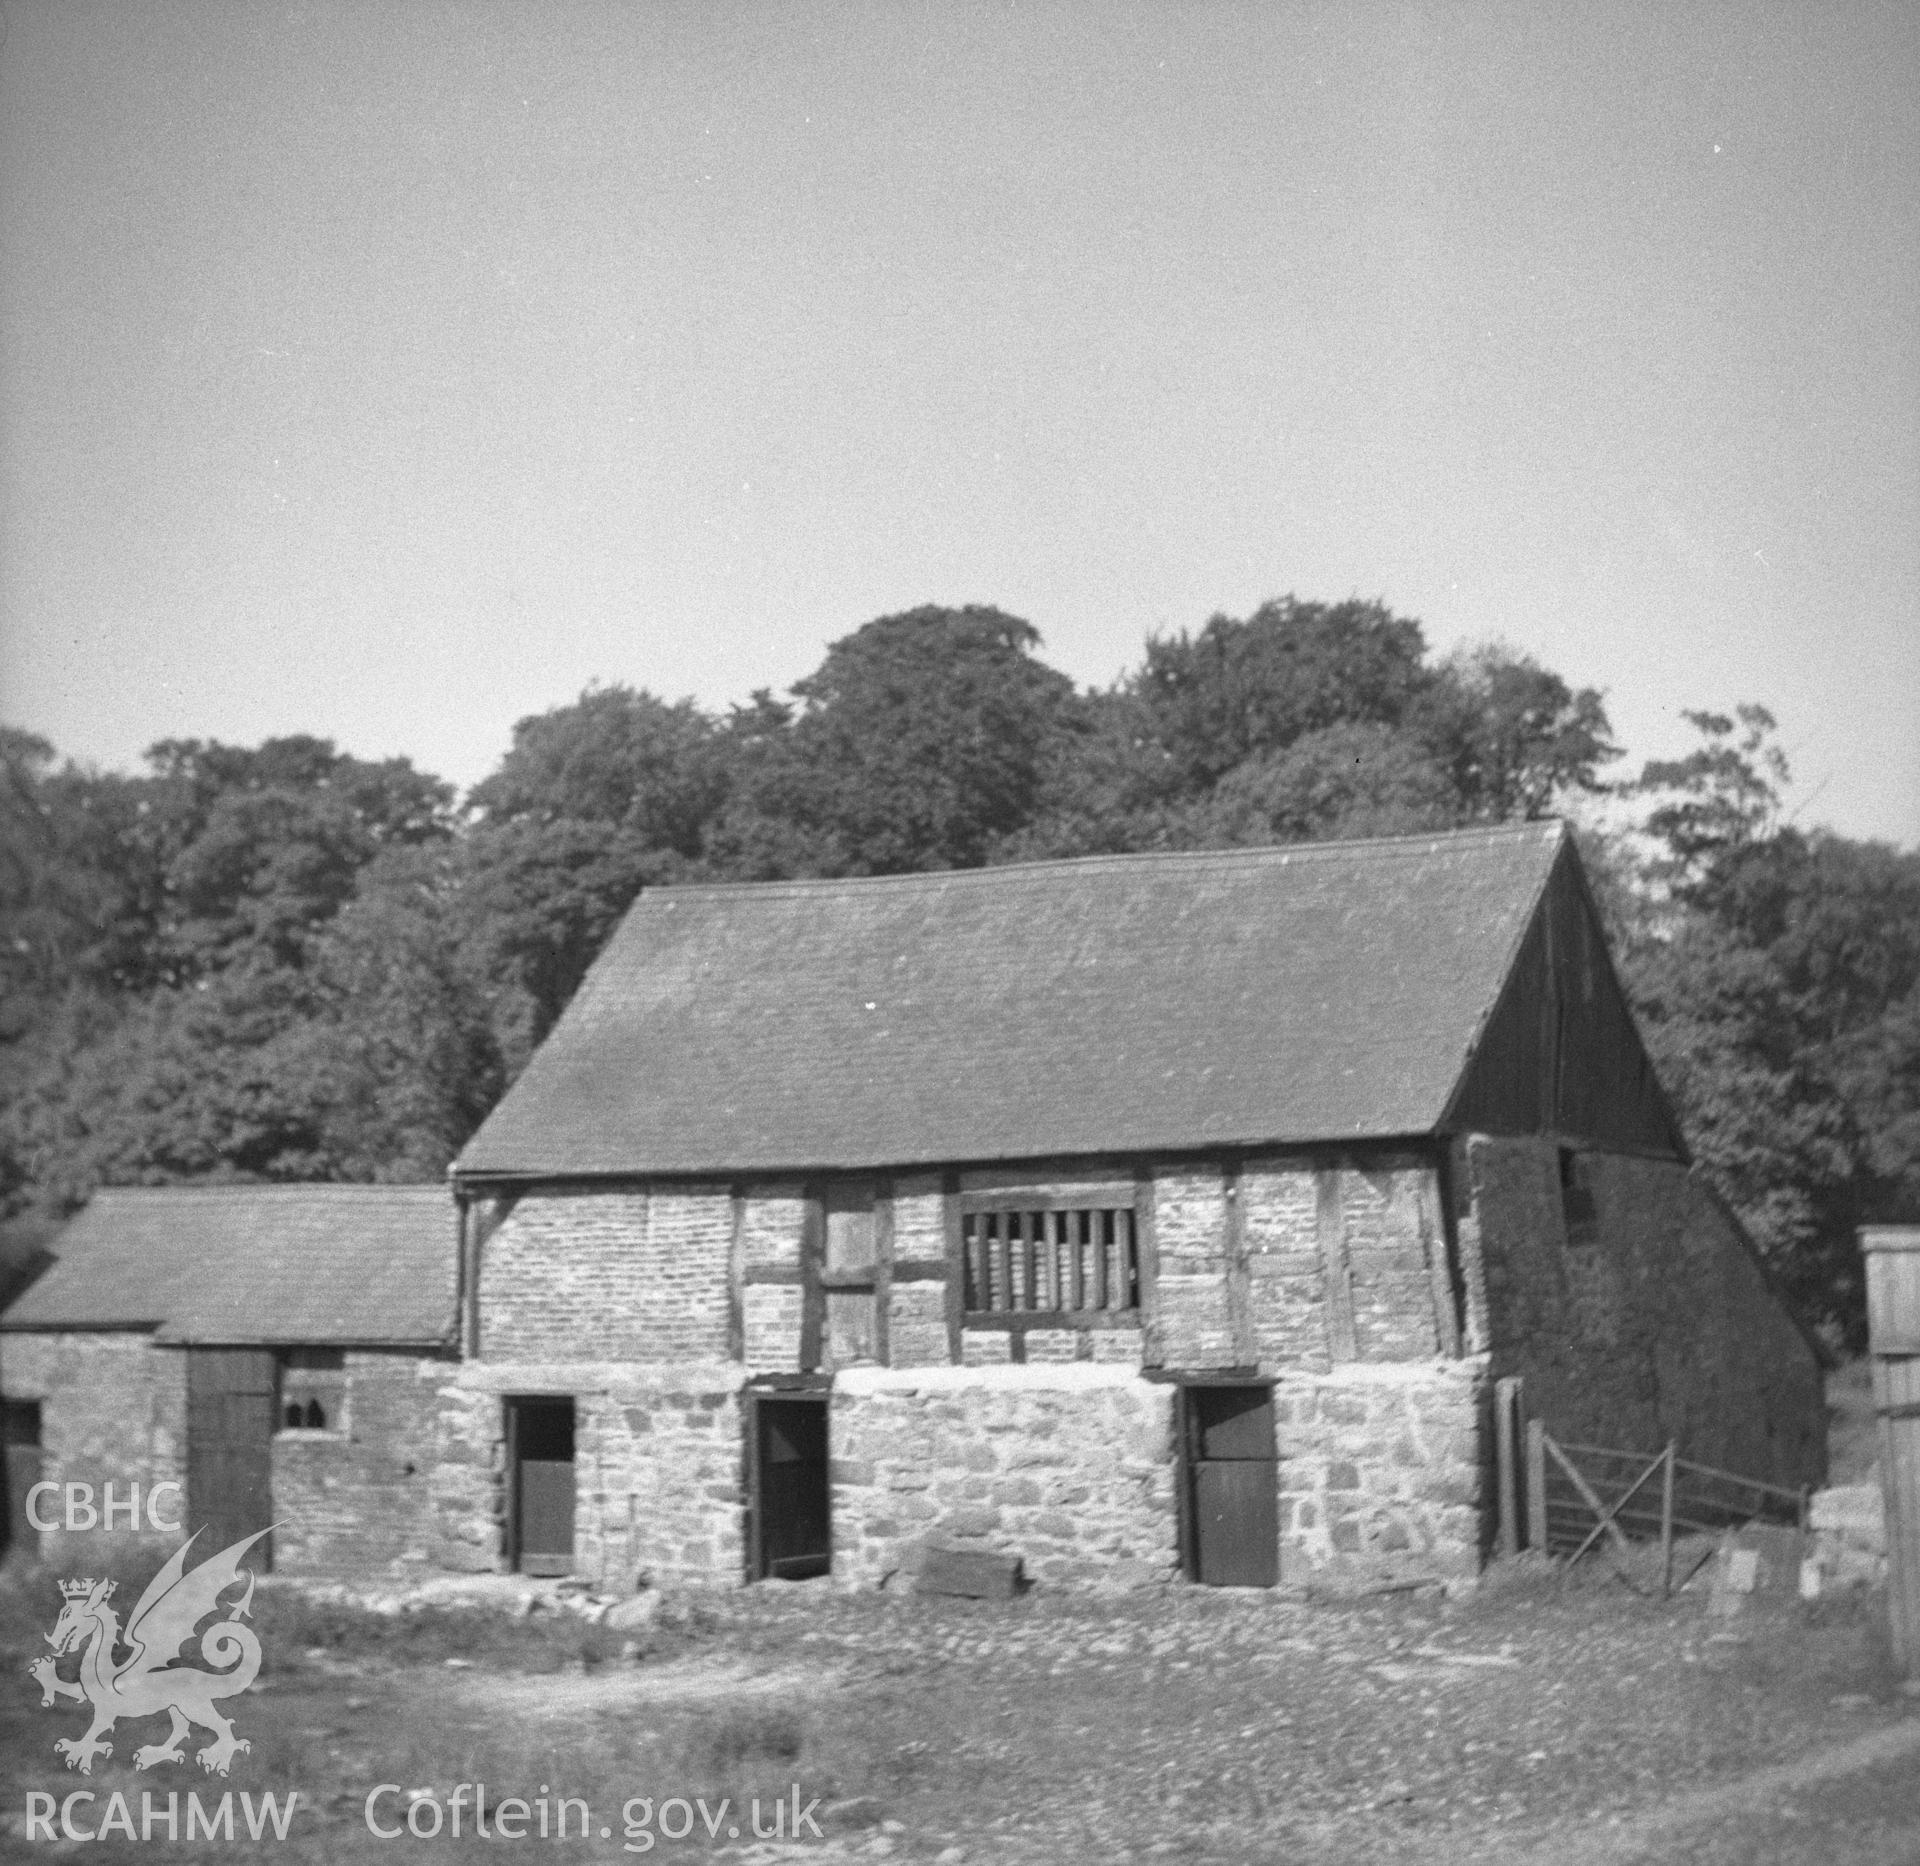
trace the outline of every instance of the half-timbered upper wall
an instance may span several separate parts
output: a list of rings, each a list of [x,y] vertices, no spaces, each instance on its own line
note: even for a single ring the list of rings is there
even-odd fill
[[[1449,1132],[1556,1135],[1613,1150],[1685,1159],[1686,1147],[1644,1047],[1606,948],[1601,922],[1570,843],[1562,847],[1506,980],[1442,1123]]]
[[[524,1362],[629,1362],[718,1361],[737,1353],[731,1270],[735,1233],[734,1203],[725,1185],[666,1183],[602,1188],[534,1186],[511,1201],[478,1247],[479,1357]]]

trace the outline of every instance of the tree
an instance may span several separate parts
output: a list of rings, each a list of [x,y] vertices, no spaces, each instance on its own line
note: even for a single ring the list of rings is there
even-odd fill
[[[196,741],[163,741],[147,754],[154,773],[142,832],[160,861],[165,899],[159,943],[171,979],[182,982],[231,965],[298,965],[313,933],[352,897],[358,872],[384,848],[448,840],[453,831],[451,787],[398,759],[372,763],[338,753],[329,741],[296,735],[249,749]]]
[[[1865,1219],[1920,1216],[1920,1015],[1920,858],[1823,834],[1806,836],[1781,822],[1780,791],[1790,775],[1766,710],[1746,705],[1735,714],[1688,714],[1705,743],[1683,759],[1650,762],[1629,794],[1645,799],[1642,910],[1621,946],[1624,978],[1696,1154],[1746,1221],[1807,1314],[1857,1342],[1864,1323],[1855,1227]]]
[[[1787,761],[1774,739],[1778,723],[1763,706],[1741,705],[1734,718],[1707,711],[1689,711],[1682,715],[1707,741],[1683,759],[1647,762],[1632,790],[1653,800],[1642,829],[1663,851],[1652,873],[1676,898],[1706,904],[1729,855],[1767,838],[1778,824],[1781,792],[1791,778]]]
[[[992,608],[924,608],[875,620],[830,645],[823,665],[793,687],[802,709],[784,731],[765,701],[735,736],[760,735],[752,757],[742,762],[740,805],[725,830],[725,848],[734,859],[751,849],[762,866],[781,865],[789,872],[878,873],[975,866],[1032,820],[1041,803],[1051,743],[1073,721],[1077,703],[1071,680],[1034,658],[1041,637],[1029,624]]]
[[[1591,688],[1574,691],[1556,674],[1496,643],[1455,654],[1439,668],[1412,706],[1408,723],[1446,775],[1455,795],[1457,821],[1527,820],[1549,815],[1567,796],[1601,790],[1600,767],[1618,757],[1600,694]]]
[[[1424,640],[1418,623],[1395,617],[1380,603],[1354,600],[1331,606],[1286,597],[1264,603],[1245,622],[1216,614],[1196,635],[1149,639],[1144,666],[1133,681],[1186,793],[1199,794],[1248,758],[1282,751],[1308,733],[1341,724],[1398,725],[1425,684]]]
[[[673,852],[691,861],[701,856],[705,832],[730,788],[725,746],[715,722],[687,699],[670,705],[647,692],[617,686],[587,689],[576,703],[518,721],[513,743],[498,769],[469,794],[467,810],[485,823],[585,821],[618,828],[641,847]]]
[[[1378,723],[1342,723],[1307,733],[1280,751],[1251,757],[1222,777],[1209,798],[1189,811],[1203,843],[1255,844],[1416,833],[1451,825],[1459,811],[1446,773],[1412,735]]]

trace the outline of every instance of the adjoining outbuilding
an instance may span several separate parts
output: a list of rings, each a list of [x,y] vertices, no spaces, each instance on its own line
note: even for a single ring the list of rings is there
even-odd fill
[[[1488,1400],[1494,1379],[1523,1375],[1530,1408],[1560,1437],[1685,1455],[1786,1485],[1818,1482],[1824,1449],[1820,1367],[1737,1224],[1698,1179],[1625,1002],[1571,835],[1554,823],[1360,843],[1108,858],[933,875],[650,891],[634,906],[552,1034],[459,1159],[461,1360],[443,1382],[438,1556],[450,1566],[712,1582],[831,1572],[848,1585],[881,1583],[934,1545],[1018,1555],[1043,1582],[1362,1580],[1471,1573],[1490,1539]]]
[[[55,1261],[0,1319],[0,1402],[4,1407],[11,1522],[50,1562],[95,1529],[127,1533],[135,1485],[142,1496],[138,1532],[174,1544],[156,1521],[205,1528],[213,1548],[277,1524],[262,1556],[279,1572],[363,1578],[428,1570],[433,1564],[438,1389],[453,1371],[456,1309],[454,1228],[445,1186],[241,1185],[101,1190],[54,1240]],[[25,1522],[25,1497],[35,1482],[56,1484],[34,1511],[46,1530]],[[155,1486],[182,1486],[150,1514]],[[86,1486],[68,1510],[66,1486]]]

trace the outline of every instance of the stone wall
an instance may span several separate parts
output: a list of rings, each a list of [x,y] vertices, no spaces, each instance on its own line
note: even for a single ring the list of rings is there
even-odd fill
[[[1493,1375],[1523,1377],[1527,1410],[1561,1438],[1651,1453],[1673,1437],[1684,1457],[1790,1487],[1819,1484],[1824,1473],[1825,1410],[1819,1361],[1778,1299],[1734,1221],[1697,1178],[1677,1162],[1592,1152],[1580,1156],[1595,1215],[1588,1240],[1569,1239],[1563,1213],[1559,1150],[1549,1141],[1476,1137],[1458,1148],[1455,1180],[1463,1203],[1462,1238],[1476,1328],[1491,1347]]]
[[[340,1388],[340,1408],[324,1431],[281,1431],[272,1442],[272,1498],[275,1521],[274,1564],[276,1572],[351,1578],[412,1575],[434,1563],[438,1538],[432,1490],[438,1456],[438,1391],[452,1372],[451,1363],[400,1352],[349,1351]]]
[[[844,1587],[870,1587],[911,1565],[927,1542],[1020,1554],[1029,1575],[1042,1584],[1136,1586],[1168,1581],[1177,1571],[1171,1387],[1145,1381],[1124,1367],[1061,1363],[974,1369],[850,1370],[835,1377],[830,1414],[835,1579]]]
[[[570,1361],[546,1364],[468,1362],[438,1392],[441,1454],[433,1485],[439,1564],[461,1571],[503,1571],[507,1566],[505,1396],[570,1396],[575,1402],[575,1512],[573,1572],[611,1589],[630,1590],[641,1575],[654,1583],[733,1585],[744,1573],[743,1435],[739,1393],[745,1374],[736,1362],[692,1362],[668,1367]]]
[[[666,1362],[712,1360],[728,1355],[731,1324],[732,1201],[726,1186],[660,1183],[616,1189],[542,1187],[524,1193],[482,1243],[480,1262],[481,1355],[486,1359]]]
[[[1275,1385],[1275,1429],[1280,1461],[1281,1580],[1314,1580],[1337,1586],[1383,1580],[1471,1575],[1479,1566],[1486,1535],[1485,1360],[1349,1364],[1326,1373],[1285,1373]]]
[[[123,1504],[134,1481],[140,1485],[143,1543],[173,1547],[178,1536],[151,1530],[144,1510],[153,1485],[170,1481],[184,1484],[186,1455],[186,1356],[183,1351],[155,1348],[146,1331],[0,1334],[0,1391],[6,1398],[41,1402],[42,1477],[50,1482],[92,1484],[97,1504],[108,1481]],[[61,1529],[39,1535],[40,1558],[52,1564],[88,1558],[98,1539]],[[184,1495],[163,1504],[163,1516],[184,1519]],[[49,1500],[40,1506],[43,1519],[60,1513]]]

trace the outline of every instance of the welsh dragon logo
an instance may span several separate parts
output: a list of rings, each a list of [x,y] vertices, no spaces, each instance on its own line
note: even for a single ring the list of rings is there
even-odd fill
[[[184,1759],[183,1743],[194,1725],[212,1731],[214,1740],[196,1753],[204,1770],[226,1776],[236,1753],[251,1749],[213,1702],[242,1692],[258,1675],[262,1653],[256,1633],[239,1621],[250,1616],[254,1577],[239,1567],[239,1558],[268,1531],[263,1530],[222,1550],[188,1573],[184,1565],[199,1531],[169,1558],[144,1590],[122,1633],[117,1614],[108,1604],[117,1584],[110,1580],[75,1579],[60,1582],[65,1605],[46,1640],[53,1652],[27,1667],[42,1688],[42,1708],[63,1697],[93,1704],[93,1723],[82,1738],[57,1740],[54,1747],[70,1767],[90,1775],[96,1758],[113,1753],[106,1736],[120,1718],[145,1718],[166,1711],[172,1719],[167,1741],[137,1747],[132,1758],[137,1770]],[[221,1595],[244,1579],[247,1592],[199,1640],[198,1654],[218,1671],[172,1664],[204,1619],[217,1610]],[[56,1675],[59,1658],[83,1645],[77,1684]]]

